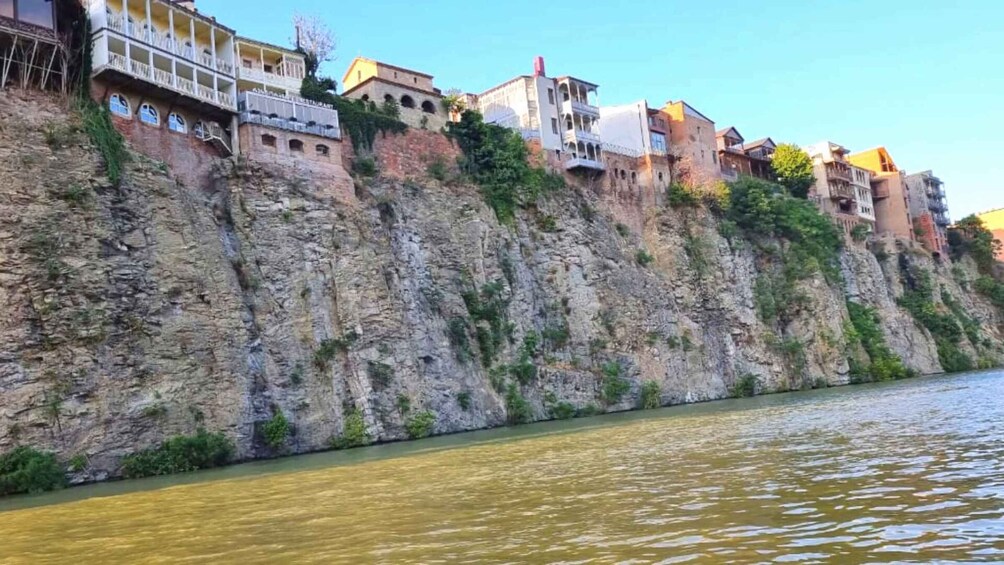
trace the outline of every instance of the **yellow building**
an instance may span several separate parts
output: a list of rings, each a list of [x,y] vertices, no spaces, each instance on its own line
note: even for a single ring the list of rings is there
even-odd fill
[[[995,238],[1002,243],[1002,248],[997,257],[998,261],[1004,262],[1004,208],[977,214],[977,217],[984,223],[985,227],[993,233]]]
[[[448,113],[442,106],[442,92],[433,85],[433,76],[425,73],[392,65],[357,56],[350,64],[342,80],[343,91],[342,96],[362,100],[376,104],[396,103],[400,110],[400,120],[410,126],[424,129],[437,130],[445,126],[448,118]]]

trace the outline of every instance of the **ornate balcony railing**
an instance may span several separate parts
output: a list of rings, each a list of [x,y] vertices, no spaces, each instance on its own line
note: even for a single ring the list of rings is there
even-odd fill
[[[135,22],[131,22],[120,13],[109,9],[108,18],[108,28],[149,46],[169,52],[187,60],[218,71],[230,76],[234,76],[234,68],[232,64],[224,60],[204,52],[196,53],[192,46],[187,45],[168,34],[163,34]]]

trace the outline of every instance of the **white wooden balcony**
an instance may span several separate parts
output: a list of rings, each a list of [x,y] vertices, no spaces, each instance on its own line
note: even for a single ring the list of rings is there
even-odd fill
[[[269,86],[295,92],[299,92],[303,81],[303,77],[289,76],[276,73],[267,72],[263,68],[257,67],[248,67],[240,66],[237,71],[239,79],[245,81],[259,83]]]
[[[605,165],[597,160],[579,157],[573,157],[565,160],[564,164],[565,170],[584,169],[589,169],[597,171],[605,171]]]
[[[261,91],[241,92],[238,98],[239,118],[241,124],[248,123],[333,139],[341,139],[338,112],[332,106],[311,101],[295,96],[285,96]]]
[[[572,143],[585,142],[599,144],[601,140],[600,135],[596,133],[579,129],[574,129],[570,130],[566,130],[563,135],[563,141],[566,143]]]
[[[130,22],[120,13],[113,10],[108,10],[108,28],[144,45],[164,51],[196,64],[215,70],[230,77],[234,77],[234,65],[222,59],[203,52],[196,53],[192,47],[184,44],[184,37],[182,41],[148,28],[136,22]]]
[[[170,89],[186,95],[224,107],[232,111],[236,106],[236,99],[228,93],[215,90],[211,87],[195,83],[194,81],[174,74],[169,71],[150,66],[148,63],[133,59],[127,59],[124,55],[112,52],[109,56],[107,66],[127,75]]]

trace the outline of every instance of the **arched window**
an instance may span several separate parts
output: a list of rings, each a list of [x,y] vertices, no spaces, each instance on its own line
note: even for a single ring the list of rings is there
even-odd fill
[[[631,177],[631,182],[632,184],[636,182],[637,178],[636,172],[633,172],[632,170]]]
[[[364,102],[368,102],[370,99],[369,95],[368,94],[364,94],[361,98]]]
[[[111,113],[124,117],[131,117],[131,112],[128,99],[122,95],[115,93],[110,98],[109,105]]]
[[[384,97],[384,101],[389,103],[390,102],[396,102],[394,96],[390,94],[386,94]]]
[[[621,170],[620,172],[620,176],[622,180],[625,180],[626,178],[626,170]]]
[[[176,113],[171,113],[169,116],[169,123],[168,121],[169,130],[172,131],[183,134],[187,133],[187,123],[183,117]]]
[[[413,98],[408,95],[403,95],[401,98],[401,105],[402,107],[414,109],[415,105]]]
[[[156,108],[154,108],[150,103],[143,103],[140,108],[139,114],[141,122],[148,124],[148,125],[159,126],[159,114]]]
[[[261,145],[268,147],[275,148],[277,139],[273,136],[268,134],[263,134],[261,137]]]
[[[304,149],[304,145],[302,141],[294,139],[290,139],[288,143],[290,151],[296,152],[303,153]]]
[[[328,157],[330,153],[329,146],[322,144],[318,144],[315,149],[318,156]]]
[[[427,100],[422,103],[421,108],[424,113],[432,114],[436,114],[435,106],[433,102]]]
[[[658,175],[658,179],[661,183],[664,179],[663,172],[659,172]]]

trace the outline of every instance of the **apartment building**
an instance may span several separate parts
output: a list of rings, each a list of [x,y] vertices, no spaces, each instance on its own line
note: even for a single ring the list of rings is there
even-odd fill
[[[824,212],[832,216],[848,235],[857,226],[866,222],[859,214],[859,191],[856,185],[851,163],[847,160],[848,150],[839,144],[827,141],[823,141],[806,147],[805,150],[812,159],[816,182],[810,189],[809,196]]]
[[[726,180],[733,181],[744,175],[769,180],[774,178],[771,162],[776,146],[771,138],[763,138],[747,144],[742,136],[736,128],[730,127],[716,131],[716,142],[722,177]]]
[[[107,103],[113,115],[120,120],[181,135],[192,135],[215,146],[227,154],[237,151],[235,119],[237,109],[236,32],[194,9],[193,3],[180,3],[167,0],[85,0],[91,27],[92,53],[92,95]],[[135,127],[126,132],[134,140],[144,137]],[[128,124],[119,125],[128,130]]]
[[[442,107],[442,92],[434,86],[432,75],[357,56],[350,64],[342,79],[343,93],[344,97],[370,101],[378,105],[388,102],[395,102],[400,107],[400,119],[409,126],[424,129],[438,130],[445,126],[448,120],[447,112]]]
[[[569,76],[554,78],[547,77],[543,60],[538,57],[535,61],[534,74],[517,77],[477,95],[478,106],[486,122],[518,130],[527,140],[538,140],[542,149],[557,159],[564,170],[601,172],[605,171],[599,125],[601,116],[598,101],[598,85]]]
[[[604,161],[608,171],[613,173],[607,176],[611,188],[653,188],[659,192],[668,187],[671,180],[671,160],[668,154],[668,120],[662,113],[649,107],[645,100],[630,104],[600,107],[601,136]]]
[[[909,189],[905,181],[905,176],[898,168],[885,147],[878,147],[863,152],[847,155],[846,159],[849,164],[868,171],[871,175],[870,181],[874,206],[875,232],[881,236],[893,236],[912,241],[916,240],[913,223],[908,204]]]
[[[676,157],[677,175],[681,181],[696,185],[706,185],[722,178],[721,168],[719,164],[715,125],[713,121],[698,111],[683,100],[675,102],[669,101],[660,111],[669,119],[670,141],[670,150]]]
[[[977,217],[983,222],[985,227],[993,234],[995,239],[1001,242],[1002,246],[997,256],[998,261],[1004,262],[1004,208],[1001,208],[977,214]]]
[[[948,214],[948,209],[943,182],[929,170],[905,176],[905,181],[908,188],[909,209],[913,220],[915,232],[924,247],[933,253],[942,254],[948,254],[947,230],[951,223]]]

